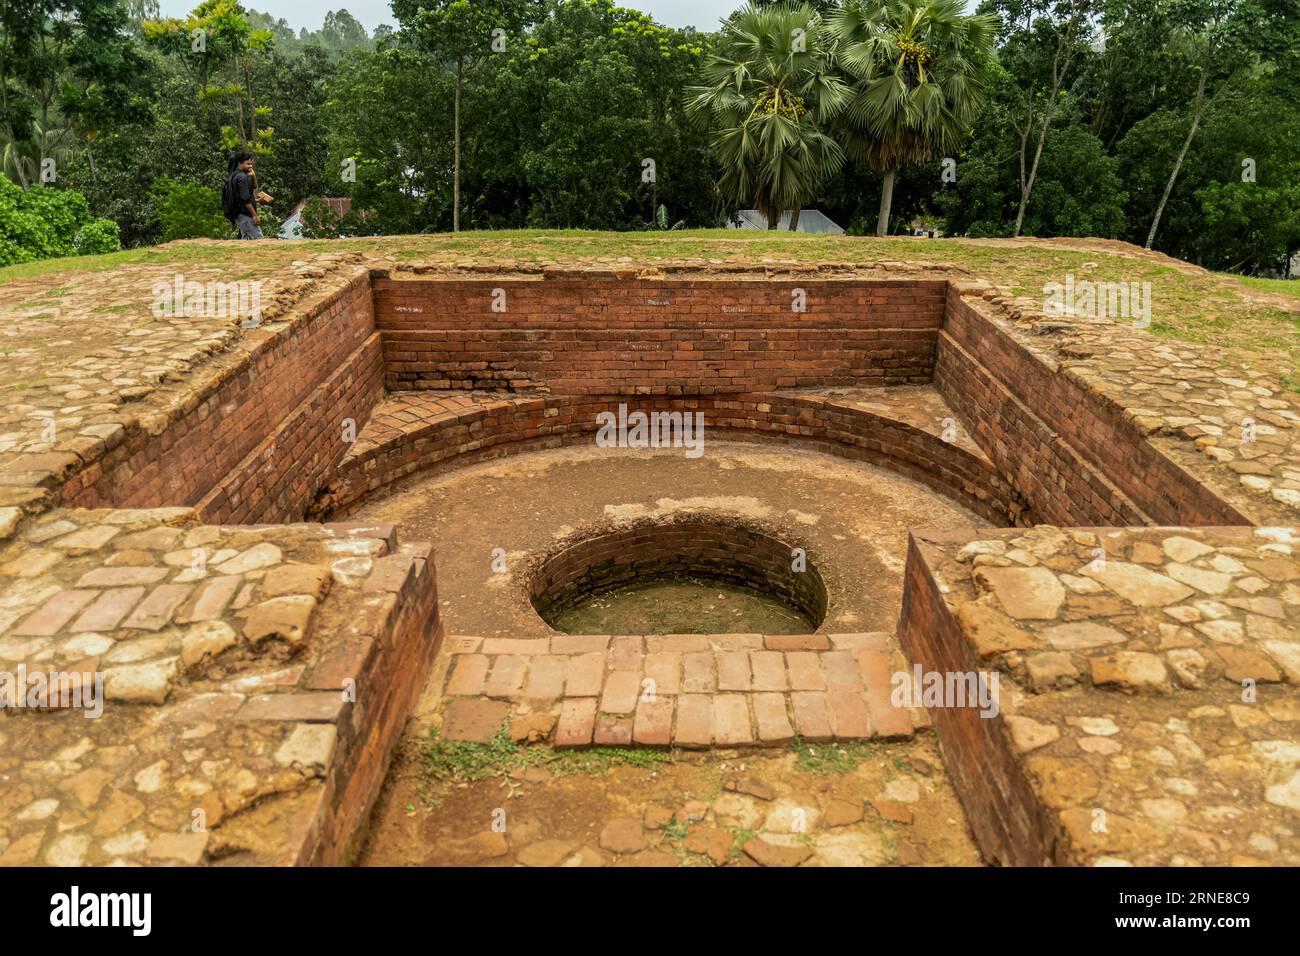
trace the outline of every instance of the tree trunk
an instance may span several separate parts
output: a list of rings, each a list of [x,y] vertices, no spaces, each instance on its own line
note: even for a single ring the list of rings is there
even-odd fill
[[[792,210],[789,232],[797,232],[801,211],[801,207]]]
[[[457,59],[457,68],[454,101],[454,174],[453,197],[453,232],[457,233],[460,229],[460,165],[461,135],[460,112],[463,72],[463,55]]]
[[[1178,155],[1155,213],[1145,244],[1144,248],[1150,251],[1165,208],[1186,155],[1197,131],[1204,106],[1204,95],[1206,80],[1206,70],[1202,69],[1198,86],[1192,123],[1182,148]]]
[[[876,237],[884,237],[888,235],[889,221],[895,177],[895,171],[891,169],[885,172],[883,182],[876,233]]]
[[[1036,179],[1036,174],[1044,147],[1046,134],[1052,118],[1052,111],[1049,107],[1045,112],[1033,160],[1031,164],[1027,180],[1023,188],[1014,229],[1013,236],[1019,237],[1021,232],[1029,198]]]

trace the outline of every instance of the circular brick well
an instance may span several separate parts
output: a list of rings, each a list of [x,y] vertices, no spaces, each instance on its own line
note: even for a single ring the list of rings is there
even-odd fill
[[[681,578],[702,579],[743,588],[781,600],[819,627],[825,615],[828,601],[826,587],[812,559],[797,555],[793,546],[764,531],[743,522],[694,516],[586,534],[565,543],[536,562],[528,579],[529,598],[540,617],[552,624],[561,613],[592,597],[633,585]],[[801,570],[795,571],[796,557],[800,557]]]

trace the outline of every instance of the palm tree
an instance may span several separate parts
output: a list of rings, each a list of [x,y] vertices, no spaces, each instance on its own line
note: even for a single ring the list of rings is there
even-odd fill
[[[902,168],[954,153],[969,133],[984,104],[991,81],[997,20],[991,15],[964,16],[964,0],[848,0],[828,21],[834,40],[833,57],[853,82],[851,98],[838,120],[848,154],[884,175],[876,235],[887,235],[895,174]]]
[[[842,167],[844,150],[821,128],[846,102],[848,86],[836,75],[825,46],[824,26],[813,9],[805,4],[781,4],[758,7],[749,5],[725,20],[717,49],[701,68],[701,85],[686,88],[688,114],[699,119],[708,118],[712,131],[710,142],[722,166],[721,189],[734,203],[751,204],[766,217],[769,229],[776,229],[784,211],[792,211],[791,229],[797,227],[797,215],[804,202],[813,199],[820,185]]]
[[[73,137],[71,131],[60,126],[46,130],[38,120],[31,123],[31,137],[24,140],[6,140],[0,150],[0,162],[4,175],[25,189],[40,183],[43,161],[47,159],[55,159],[55,170],[71,161],[73,154]]]

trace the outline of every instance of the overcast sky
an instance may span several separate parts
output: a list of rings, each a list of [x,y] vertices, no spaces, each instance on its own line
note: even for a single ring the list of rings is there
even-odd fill
[[[240,0],[245,7],[255,9],[285,20],[295,28],[319,29],[327,11],[343,8],[347,10],[369,30],[381,23],[395,23],[387,0]],[[643,10],[660,22],[672,26],[694,26],[708,31],[716,28],[719,19],[742,4],[743,0],[620,0],[619,6]],[[181,17],[198,5],[199,0],[161,0],[161,11],[164,16]]]

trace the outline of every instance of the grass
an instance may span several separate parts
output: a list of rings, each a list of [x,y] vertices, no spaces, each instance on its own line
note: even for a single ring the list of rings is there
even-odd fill
[[[424,770],[431,779],[440,782],[471,782],[507,775],[515,770],[531,767],[544,767],[554,775],[601,774],[616,766],[629,766],[649,768],[672,761],[666,752],[604,747],[558,751],[546,747],[521,745],[511,740],[507,721],[487,743],[442,740],[434,728],[422,752]]]
[[[1101,282],[1151,282],[1154,335],[1223,347],[1240,357],[1267,357],[1294,380],[1300,377],[1300,314],[1248,297],[1247,290],[1277,293],[1300,299],[1300,281],[1270,280],[1224,274],[1189,273],[1163,263],[1096,250],[1073,250],[1054,244],[1020,245],[950,239],[831,237],[728,230],[691,230],[669,233],[618,233],[578,231],[507,230],[490,232],[265,243],[181,243],[98,256],[46,260],[0,269],[0,295],[5,284],[25,279],[132,266],[203,267],[243,278],[273,274],[295,260],[316,252],[360,252],[401,261],[453,262],[472,257],[527,263],[603,260],[628,265],[679,259],[749,261],[860,262],[893,261],[949,263],[1006,286],[1016,295],[1042,297],[1045,283],[1064,281],[1066,274]]]
[[[871,742],[857,741],[843,742],[813,745],[796,736],[794,746],[798,766],[801,770],[824,775],[849,773],[864,761],[878,755],[879,747]]]

